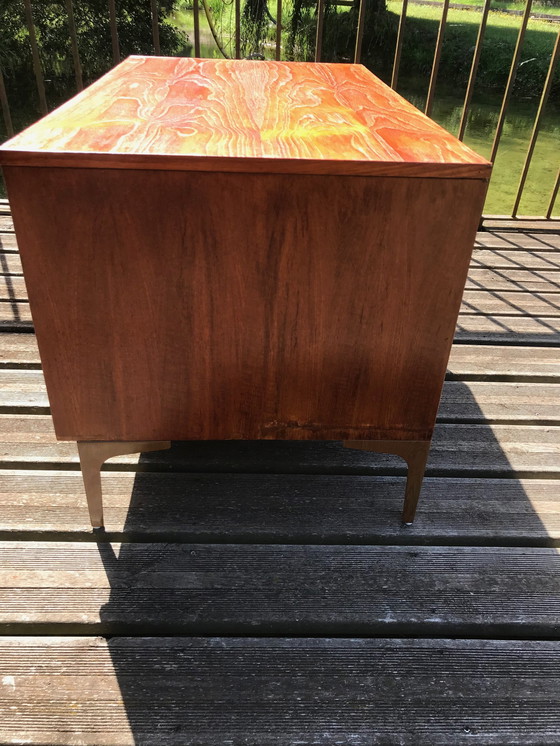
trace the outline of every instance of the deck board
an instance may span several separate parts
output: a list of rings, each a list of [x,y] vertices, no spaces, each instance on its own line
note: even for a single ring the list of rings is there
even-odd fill
[[[514,232],[522,231],[525,232],[542,232],[546,233],[555,232],[560,232],[560,220],[555,218],[547,219],[540,217],[531,218],[529,217],[519,217],[513,218],[505,216],[485,216],[483,220],[483,227],[487,230],[498,230]]]
[[[525,638],[560,637],[560,555],[555,549],[480,547],[335,546],[325,545],[144,543],[26,542],[26,546],[0,541],[0,631],[4,634],[115,634],[223,634],[385,636],[480,636]]]
[[[541,293],[534,295],[519,292],[478,290],[466,290],[463,296],[459,320],[459,324],[466,314],[520,316],[524,315],[539,316],[560,316],[560,293]]]
[[[535,317],[527,316],[515,317],[464,315],[459,318],[455,336],[455,343],[463,343],[484,345],[488,344],[521,345],[525,347],[530,345],[559,347],[560,343],[560,318],[556,317],[542,316]]]
[[[475,289],[519,291],[535,293],[560,292],[560,275],[557,270],[525,269],[489,269],[471,268],[466,283],[466,289]],[[18,278],[14,278],[15,285]]]
[[[6,251],[0,251],[0,275],[22,275],[23,272],[19,253]]]
[[[477,345],[460,344],[453,346],[448,366],[448,377],[463,380],[469,380],[473,375],[490,380],[501,380],[505,377],[512,380],[522,380],[526,378],[530,378],[535,381],[544,380],[560,380],[560,356],[557,349],[550,347],[494,346],[486,345],[483,350]]]
[[[498,269],[512,269],[516,268],[523,269],[531,268],[540,269],[560,269],[560,251],[550,251],[534,249],[529,251],[521,248],[513,249],[502,248],[487,249],[476,247],[473,252],[471,264],[472,267],[484,267]]]
[[[0,300],[0,333],[29,332],[33,332],[33,323],[29,305],[26,301],[6,300]]]
[[[505,231],[493,228],[477,232],[475,243],[475,248],[480,247],[492,249],[502,249],[510,251],[524,251],[528,249],[536,250],[541,252],[552,251],[557,251],[560,247],[560,232],[547,231],[543,232],[521,231]]]
[[[175,745],[236,743],[266,746],[301,743],[313,746],[330,746],[348,742],[349,733],[357,746],[396,743],[413,746],[461,744],[553,744],[560,739],[558,698],[560,649],[557,642],[464,640],[225,638],[113,638],[107,642],[99,638],[5,638],[0,644],[0,667],[6,675],[5,693],[0,706],[0,740],[12,741],[14,732],[30,743],[130,746],[136,743]]]
[[[13,231],[7,232],[0,229],[0,250],[3,252],[17,252],[18,249],[15,234]]]
[[[528,479],[452,476],[425,478],[417,519],[411,527],[403,528],[399,519],[405,480],[398,476],[248,474],[117,472],[103,474],[106,528],[113,538],[220,542],[327,543],[460,544],[560,546],[560,478]],[[1,470],[0,475],[0,537],[5,540],[12,537],[41,539],[59,537],[92,539],[81,475],[76,472],[49,470]]]
[[[2,275],[0,278],[0,300],[4,301],[27,301],[27,290],[23,276],[17,275]]]

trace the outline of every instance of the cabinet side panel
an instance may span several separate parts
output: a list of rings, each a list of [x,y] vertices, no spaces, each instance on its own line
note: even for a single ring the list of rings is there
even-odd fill
[[[63,169],[7,168],[6,176],[57,436],[62,439],[332,438],[336,439],[385,438],[426,439],[431,436],[486,184],[477,180],[423,179]]]

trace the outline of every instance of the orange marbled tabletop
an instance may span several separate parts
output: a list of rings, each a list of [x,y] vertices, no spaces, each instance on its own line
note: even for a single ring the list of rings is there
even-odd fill
[[[490,164],[407,102],[361,65],[151,57],[129,57],[81,93],[0,147],[0,163],[7,165],[43,165],[204,170],[438,176],[489,177]]]

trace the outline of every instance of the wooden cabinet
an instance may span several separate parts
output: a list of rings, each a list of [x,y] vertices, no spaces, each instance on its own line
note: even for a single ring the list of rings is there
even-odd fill
[[[198,439],[338,439],[354,447],[401,454],[410,464],[404,520],[413,519],[474,239],[491,166],[358,65],[130,57],[80,94],[0,148],[57,437],[79,442],[93,524],[102,523],[99,466],[110,454],[158,446],[158,441]]]

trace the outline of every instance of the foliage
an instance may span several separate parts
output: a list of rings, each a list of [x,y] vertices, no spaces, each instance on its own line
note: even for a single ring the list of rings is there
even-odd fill
[[[266,0],[246,0],[244,5],[242,14],[241,35],[242,42],[241,47],[242,57],[249,57],[264,56],[263,44],[268,32],[269,19],[268,6]]]
[[[560,0],[541,0],[532,2],[531,14],[560,15]],[[517,11],[521,13],[525,10],[526,4],[525,0],[492,0],[491,5],[491,10],[496,12],[511,10]],[[466,5],[480,8],[483,4],[483,0],[460,0],[460,5]]]
[[[359,9],[359,0],[355,0],[350,8],[339,6],[332,0],[326,0],[321,60],[328,62],[353,62]],[[286,48],[287,59],[310,60],[314,58],[317,19],[315,5],[305,0],[294,0],[293,10],[289,19],[289,31]],[[366,16],[364,26],[364,53],[368,54],[372,61],[384,59],[388,36],[388,30],[392,21],[386,9],[385,0],[369,0],[366,4]]]
[[[289,29],[287,40],[285,53],[288,60],[292,60],[309,61],[314,59],[316,26],[317,20],[316,8],[313,3],[309,3],[304,0],[294,0],[291,13],[287,13],[284,23]]]
[[[33,4],[33,17],[44,74],[50,100],[59,100],[69,96],[73,85],[74,72],[65,0],[42,0]],[[11,90],[23,96],[34,88],[34,82],[31,54],[22,0],[2,0],[0,7],[0,64]],[[107,0],[74,0],[73,6],[81,64],[85,83],[90,82],[112,66],[111,36]],[[117,26],[121,58],[131,54],[152,53],[153,49],[150,3],[136,0],[116,0]],[[177,54],[184,48],[186,38],[164,20],[172,10],[175,0],[159,0],[160,13],[159,32],[162,53]]]
[[[444,37],[438,82],[450,88],[464,90],[467,83],[480,21],[480,12],[450,9]],[[506,85],[520,24],[520,17],[499,13],[490,13],[477,75],[476,89],[503,91]],[[415,79],[421,77],[427,80],[430,74],[441,12],[440,8],[427,6],[409,5],[406,23],[400,70],[400,77]],[[544,83],[558,26],[544,21],[531,21],[525,36],[520,62],[515,81],[514,93],[521,98],[539,97]],[[560,70],[557,65],[551,101],[560,94]],[[388,9],[396,13],[400,11],[400,1],[388,0]]]

